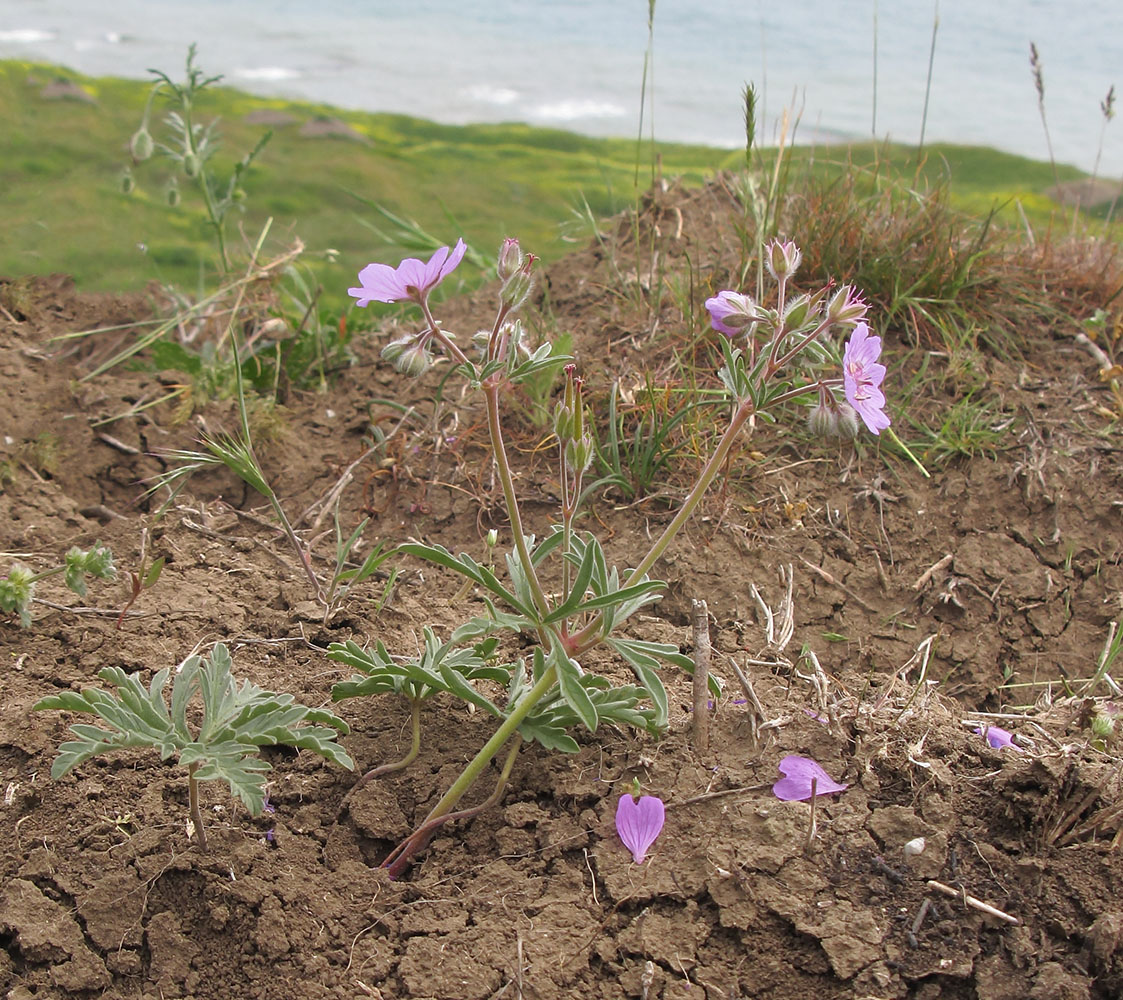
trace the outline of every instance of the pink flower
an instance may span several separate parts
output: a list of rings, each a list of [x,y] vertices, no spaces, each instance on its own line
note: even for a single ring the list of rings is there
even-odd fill
[[[760,320],[757,308],[750,296],[728,290],[722,290],[717,295],[706,300],[705,305],[711,316],[711,323],[714,329],[730,337],[741,335],[755,322]]]
[[[619,800],[615,818],[617,832],[624,845],[631,851],[636,864],[642,864],[645,859],[646,852],[663,828],[665,816],[665,806],[659,798],[652,796],[641,796],[637,802],[630,794],[625,794]]]
[[[881,352],[881,338],[869,335],[867,324],[861,321],[855,328],[845,347],[843,363],[843,381],[846,398],[874,435],[890,426],[890,419],[884,412],[886,401],[880,386],[886,374],[886,367],[876,362]]]
[[[1009,747],[1020,752],[1022,748],[1014,744],[1012,734],[1008,731],[999,727],[993,726],[988,726],[984,728],[976,728],[975,733],[984,737],[992,748],[999,749],[1005,747]]]
[[[811,798],[811,780],[816,778],[815,796],[840,792],[846,789],[849,785],[836,783],[815,760],[797,755],[788,755],[779,762],[778,769],[785,777],[775,783],[772,789],[777,798],[786,801],[807,800]]]
[[[448,246],[439,248],[426,263],[416,258],[406,258],[395,268],[379,263],[371,263],[359,272],[360,287],[349,288],[348,293],[357,299],[360,307],[368,305],[372,301],[388,302],[403,301],[413,301],[421,304],[425,302],[431,290],[458,266],[467,249],[464,239],[459,239],[451,252]]]

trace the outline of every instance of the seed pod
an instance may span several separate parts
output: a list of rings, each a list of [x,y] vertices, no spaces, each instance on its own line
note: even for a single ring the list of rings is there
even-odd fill
[[[142,124],[140,128],[136,131],[130,140],[130,152],[135,162],[143,162],[152,156],[154,149],[154,142],[146,126]]]

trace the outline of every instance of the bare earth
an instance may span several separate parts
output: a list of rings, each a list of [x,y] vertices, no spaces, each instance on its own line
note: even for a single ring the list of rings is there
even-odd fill
[[[409,770],[368,784],[336,823],[337,807],[357,777],[306,754],[271,750],[273,814],[253,820],[215,782],[204,786],[212,850],[203,855],[188,837],[184,772],[141,750],[86,764],[56,783],[48,770],[69,719],[29,708],[46,693],[90,685],[108,664],[149,677],[204,643],[228,642],[240,675],[318,706],[350,671],[323,655],[330,641],[381,639],[393,652],[415,650],[423,624],[446,632],[481,602],[451,603],[460,582],[406,560],[393,598],[379,611],[382,581],[367,585],[326,625],[261,499],[225,473],[199,477],[161,520],[139,498],[138,482],[163,467],[156,450],[193,445],[198,423],[172,424],[170,406],[92,427],[165,389],[150,372],[125,370],[77,383],[116,335],[48,345],[54,335],[145,318],[145,297],[80,294],[66,278],[0,282],[0,458],[16,456],[16,477],[0,492],[0,565],[46,566],[74,544],[109,543],[123,578],[137,562],[144,525],[167,568],[117,629],[126,584],[93,582],[86,602],[49,580],[40,587],[31,630],[0,620],[0,990],[11,1000],[38,998],[551,998],[923,998],[1074,1000],[1123,997],[1123,872],[1120,743],[1090,747],[1087,699],[1040,686],[998,690],[1003,684],[1091,676],[1110,622],[1123,614],[1123,454],[1095,362],[1066,335],[1026,330],[1020,358],[980,358],[1010,425],[999,451],[932,467],[930,481],[868,436],[855,445],[812,442],[794,411],[747,436],[724,481],[657,569],[669,593],[637,626],[640,636],[691,648],[691,599],[708,601],[717,671],[730,682],[705,753],[690,745],[689,679],[667,673],[672,726],[659,742],[610,729],[582,735],[576,757],[524,748],[501,805],[442,833],[404,879],[391,882],[377,864],[426,812],[492,730],[490,721],[451,701],[427,709],[421,757]],[[374,511],[368,539],[422,538],[484,559],[483,535],[493,525],[509,545],[479,402],[447,393],[438,410],[431,401],[442,371],[406,384],[378,360],[379,333],[325,395],[289,393],[281,438],[260,448],[267,472],[294,518],[323,496],[358,455],[371,419],[390,429],[399,415],[373,398],[417,404],[380,466],[362,465],[342,496],[345,527]],[[572,335],[578,362],[602,406],[612,379],[634,388],[682,317],[668,294],[658,328],[615,293],[612,264],[595,245],[552,267],[531,311]],[[718,219],[729,205],[712,190],[668,196],[659,216],[663,254],[689,256],[700,277],[695,304],[729,279]],[[755,739],[727,658],[772,659],[751,584],[777,609],[792,567],[795,636],[780,657],[795,662],[807,643],[830,678],[824,700],[788,663],[752,671],[770,725]],[[344,742],[362,770],[401,756],[409,742],[407,706],[389,696],[337,706],[354,730]],[[683,495],[671,485],[669,497],[628,504],[611,492],[593,505],[612,559],[631,565]],[[530,530],[542,531],[555,516],[557,488],[544,432],[517,420],[511,425]],[[635,778],[668,803],[666,827],[647,863],[637,867],[613,833],[614,805]],[[817,841],[805,851],[809,806],[772,797],[779,759],[792,752],[815,757],[847,791],[819,800]],[[1023,750],[992,750],[974,730],[977,712],[1041,700],[1027,720],[998,721],[1018,734]],[[900,398],[923,353],[887,331],[888,398],[898,428],[909,402]],[[464,336],[489,319],[490,289],[473,302],[448,302],[437,315]],[[927,887],[933,878],[1017,918],[1005,923]],[[47,432],[59,442],[53,472],[18,450]],[[696,358],[705,378],[717,363],[710,335],[696,319]],[[200,414],[207,427],[234,426],[230,404],[212,404]],[[300,523],[309,539],[331,528],[315,511]],[[926,850],[907,859],[902,845],[920,836]]]

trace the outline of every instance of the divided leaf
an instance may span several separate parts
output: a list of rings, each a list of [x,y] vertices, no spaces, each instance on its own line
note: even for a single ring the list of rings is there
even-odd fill
[[[193,775],[196,780],[225,779],[234,795],[243,801],[254,815],[260,814],[264,800],[264,776],[271,766],[252,755],[259,747],[280,744],[308,750],[351,770],[355,764],[335,739],[350,732],[345,722],[329,711],[298,705],[291,695],[268,692],[247,681],[239,686],[231,673],[232,661],[226,645],[219,643],[207,659],[192,655],[184,664],[172,683],[170,711],[163,695],[171,673],[167,667],[157,672],[147,690],[138,678],[116,667],[103,668],[98,676],[115,690],[87,688],[79,693],[66,691],[41,699],[33,709],[77,712],[97,716],[105,726],[74,723],[69,729],[76,738],[61,745],[51,773],[57,779],[94,756],[128,747],[151,747],[158,750],[163,760],[175,755],[181,765],[199,764]],[[202,698],[202,717],[195,736],[188,722],[188,706],[197,692]]]

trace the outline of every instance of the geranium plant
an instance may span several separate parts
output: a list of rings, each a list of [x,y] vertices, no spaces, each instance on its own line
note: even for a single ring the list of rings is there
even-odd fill
[[[245,680],[239,685],[232,675],[232,660],[226,645],[218,643],[209,657],[191,656],[180,667],[171,685],[170,709],[163,696],[172,672],[167,667],[157,672],[147,690],[139,679],[114,666],[102,669],[98,676],[116,691],[86,688],[79,692],[67,691],[41,699],[33,709],[68,711],[98,716],[103,725],[75,723],[69,727],[76,739],[63,743],[51,770],[52,778],[60,778],[92,757],[130,747],[155,747],[163,760],[175,757],[187,769],[190,817],[200,845],[206,851],[207,843],[200,806],[198,782],[223,779],[254,816],[260,815],[265,805],[265,776],[272,768],[253,754],[259,747],[281,744],[312,751],[351,770],[354,762],[335,739],[349,732],[347,724],[329,711],[299,705],[291,695],[268,692]],[[198,694],[202,709],[197,721],[188,722],[189,705]]]
[[[665,584],[648,576],[725,465],[751,416],[767,413],[786,401],[819,397],[810,422],[829,434],[856,433],[858,417],[875,433],[888,426],[880,385],[886,370],[877,361],[881,343],[863,322],[868,307],[850,285],[792,296],[788,287],[801,258],[795,244],[775,242],[765,248],[765,262],[779,289],[773,306],[728,289],[706,302],[720,340],[724,363],[718,374],[732,405],[729,423],[676,514],[636,566],[622,570],[610,564],[596,535],[576,527],[586,474],[594,455],[582,381],[571,358],[554,353],[549,342],[532,348],[514,315],[531,291],[535,258],[522,252],[517,241],[507,239],[499,251],[500,305],[492,325],[464,347],[433,318],[428,296],[462,259],[464,244],[439,249],[428,262],[408,258],[396,268],[374,263],[363,269],[350,293],[362,306],[372,301],[416,303],[423,316],[422,330],[395,338],[381,353],[403,374],[417,376],[442,357],[484,400],[491,447],[513,537],[504,579],[466,554],[412,540],[397,550],[453,571],[482,592],[488,612],[458,627],[446,645],[427,638],[427,659],[409,662],[392,657],[381,645],[371,654],[352,644],[331,646],[328,654],[363,671],[334,690],[335,698],[392,689],[416,700],[425,686],[450,691],[492,714],[499,723],[493,735],[421,823],[383,862],[392,875],[399,874],[445,820],[465,814],[453,810],[495,756],[507,748],[504,776],[524,739],[570,753],[579,747],[570,730],[579,725],[590,731],[609,721],[656,732],[668,723],[667,695],[657,670],[666,663],[691,671],[693,663],[674,646],[621,635],[622,627],[635,612],[660,598]],[[526,531],[505,443],[502,415],[504,396],[525,380],[562,369],[565,380],[554,416],[561,501],[558,520],[539,538]],[[502,698],[490,697],[469,673],[457,669],[458,648],[477,649],[480,642],[505,631],[530,639],[530,654],[512,663],[489,665],[487,680],[502,682]],[[633,670],[637,684],[617,686],[582,665],[597,646],[615,653]],[[830,337],[852,330],[841,377],[824,377],[824,369],[839,357]]]

